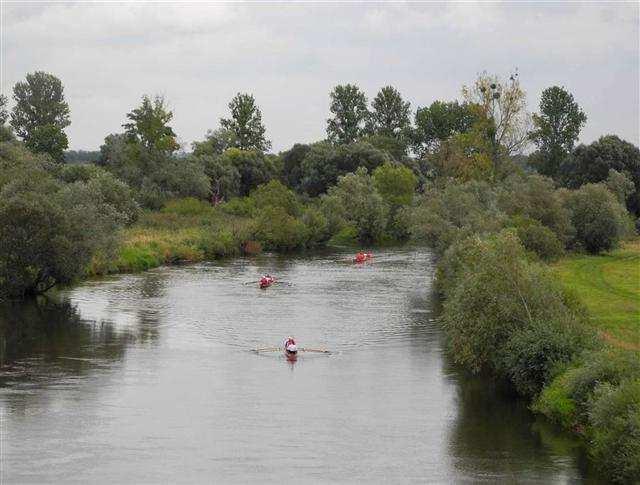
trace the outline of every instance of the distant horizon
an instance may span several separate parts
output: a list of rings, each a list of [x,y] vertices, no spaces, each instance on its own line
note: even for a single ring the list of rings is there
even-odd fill
[[[203,140],[208,129],[217,129],[219,118],[228,116],[227,104],[237,92],[251,92],[260,108],[274,154],[298,144],[323,140],[329,111],[329,93],[336,84],[356,83],[371,100],[382,86],[394,85],[411,104],[412,119],[416,109],[436,101],[459,99],[462,85],[471,83],[483,71],[506,78],[516,67],[528,99],[528,111],[537,113],[541,90],[554,85],[565,86],[589,117],[578,142],[589,143],[609,133],[640,145],[638,43],[640,12],[637,3],[597,4],[342,4],[163,4],[159,7],[140,3],[132,4],[41,3],[30,5],[4,1],[2,20],[2,90],[13,107],[12,87],[29,73],[40,69],[61,78],[71,111],[71,125],[66,130],[72,150],[97,151],[107,135],[121,131],[127,113],[139,105],[143,94],[164,96],[175,116],[171,123],[183,148],[188,152],[193,141]]]

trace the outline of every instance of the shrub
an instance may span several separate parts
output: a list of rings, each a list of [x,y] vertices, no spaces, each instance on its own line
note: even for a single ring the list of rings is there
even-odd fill
[[[412,234],[414,238],[424,241],[439,253],[443,253],[454,242],[472,235],[494,233],[502,229],[504,222],[504,215],[497,207],[495,192],[486,183],[473,181],[462,184],[448,183],[442,188],[432,187],[428,189],[413,212]]]
[[[498,202],[500,207],[509,215],[535,220],[552,231],[563,246],[567,244],[572,236],[574,231],[571,223],[569,211],[563,206],[561,196],[555,189],[551,179],[538,175],[530,175],[526,176],[513,176],[509,178],[499,192]]]
[[[223,204],[219,206],[221,210],[229,214],[246,217],[251,217],[256,209],[255,199],[247,197],[239,198],[241,197],[236,197]]]
[[[508,377],[520,394],[527,396],[536,396],[548,382],[559,365],[566,364],[572,361],[576,355],[583,351],[587,344],[587,335],[584,330],[576,324],[566,321],[559,322],[551,320],[533,322],[529,325],[514,332],[509,339],[501,353],[501,373]]]
[[[307,228],[307,239],[308,237],[307,246],[315,246],[326,242],[331,236],[328,225],[328,221],[322,212],[318,209],[314,207],[308,207],[304,212],[302,216],[302,221]]]
[[[258,240],[265,248],[275,250],[291,250],[304,247],[307,237],[307,228],[301,221],[290,215],[281,207],[275,207],[269,206],[258,210],[256,217],[256,229],[255,233]]]
[[[545,261],[554,261],[560,258],[564,252],[563,246],[556,236],[553,231],[536,221],[524,219],[518,222],[516,228],[518,237],[525,248],[534,253],[541,259]]]
[[[51,182],[46,185],[48,192],[40,190],[45,184],[34,190],[24,190],[24,185],[17,180],[4,187],[0,194],[0,293],[10,297],[19,297],[42,293],[58,284],[67,283],[83,274],[94,253],[99,250],[110,253],[115,250],[121,216],[109,206],[101,203],[100,197],[83,183],[63,185]]]
[[[266,184],[261,185],[252,192],[250,197],[254,200],[254,204],[257,209],[262,209],[268,207],[280,207],[288,214],[295,217],[299,216],[301,212],[301,206],[294,192],[285,186],[279,180],[272,180]]]
[[[323,204],[327,207],[331,207],[331,212],[337,212],[345,223],[356,227],[358,240],[362,243],[370,243],[379,240],[382,236],[387,223],[387,217],[388,209],[381,197],[375,189],[372,179],[368,174],[366,168],[361,167],[354,173],[348,174],[340,178],[337,185],[330,188],[328,194],[323,197]]]
[[[553,383],[543,391],[533,407],[535,409],[567,426],[575,426],[579,423],[588,423],[588,410],[593,400],[594,392],[598,385],[606,383],[615,386],[628,379],[640,375],[640,360],[636,351],[606,350],[591,352],[585,355],[571,367],[554,379]],[[559,402],[564,410],[557,407]],[[571,407],[563,403],[571,402]]]
[[[436,272],[436,285],[441,294],[447,296],[456,286],[459,282],[459,278],[464,275],[466,271],[472,271],[473,267],[478,264],[479,260],[482,255],[485,245],[481,239],[477,236],[471,236],[454,242],[444,253],[438,264]]]
[[[613,194],[602,184],[587,184],[569,195],[567,202],[571,215],[571,221],[576,230],[574,244],[579,247],[583,247],[592,254],[610,250],[616,247],[621,239],[630,232],[630,221],[624,207],[618,202]]]
[[[449,293],[443,308],[443,323],[448,336],[455,360],[475,371],[485,368],[496,370],[501,367],[500,354],[514,332],[532,327],[539,321],[573,322],[578,316],[566,303],[562,291],[546,269],[538,265],[527,262],[525,250],[513,232],[505,231],[482,242],[476,264],[464,272],[458,283]]]
[[[411,170],[404,166],[387,162],[375,169],[372,175],[374,184],[378,192],[390,206],[403,206],[411,203],[418,180]]]
[[[356,246],[358,243],[358,235],[357,230],[353,225],[348,225],[341,228],[329,241],[329,245],[342,246]]]
[[[632,483],[640,477],[640,377],[623,381],[617,387],[610,384],[603,384],[596,389],[594,400],[590,413],[590,419],[593,429],[592,446],[592,453],[603,470],[612,481],[622,483]]]

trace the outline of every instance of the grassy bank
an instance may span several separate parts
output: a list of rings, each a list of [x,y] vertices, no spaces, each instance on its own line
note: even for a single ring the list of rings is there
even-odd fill
[[[574,255],[562,260],[553,267],[564,286],[572,290],[585,305],[589,313],[589,319],[600,334],[612,345],[625,349],[640,350],[640,239],[625,244],[619,249],[603,255]]]
[[[259,252],[261,248],[260,244],[251,240],[252,222],[249,218],[233,215],[194,199],[184,199],[169,203],[162,211],[146,211],[135,224],[125,229],[121,236],[121,242],[115,253],[110,255],[96,254],[88,270],[89,275],[143,271],[160,265],[208,260],[245,253]]]

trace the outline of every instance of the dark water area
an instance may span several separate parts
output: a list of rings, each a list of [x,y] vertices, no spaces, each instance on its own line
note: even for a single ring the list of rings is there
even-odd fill
[[[444,347],[432,285],[434,262],[428,251],[385,250],[364,266],[352,264],[348,253],[324,253],[305,258],[271,256],[170,268],[85,282],[41,301],[0,306],[0,478],[3,483],[269,483],[292,479],[299,483],[468,482],[599,483],[589,470],[580,444],[571,436],[530,413],[524,404],[485,378],[471,376],[452,365]],[[294,363],[279,352],[251,353],[252,348],[277,346],[290,334],[304,347],[331,349],[332,354],[302,353]],[[261,290],[246,283],[266,271],[292,283]]]

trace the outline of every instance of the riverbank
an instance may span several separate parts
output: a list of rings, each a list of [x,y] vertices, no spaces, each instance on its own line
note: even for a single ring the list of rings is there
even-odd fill
[[[563,285],[575,292],[588,310],[590,321],[604,339],[615,347],[640,351],[640,238],[623,244],[621,248],[602,255],[572,255],[563,259],[553,266]]]
[[[287,253],[326,246],[358,247],[357,231],[354,226],[347,225],[333,232],[328,229],[324,215],[310,207],[299,217],[277,214],[272,219],[253,214],[255,201],[249,197],[216,206],[191,198],[172,200],[160,211],[143,211],[135,223],[122,230],[119,243],[114,253],[107,255],[100,253],[95,254],[86,271],[86,276],[95,276],[118,273],[140,272],[164,265],[199,262],[243,255],[254,255],[266,250]],[[388,237],[378,241],[378,245],[386,246],[403,244]]]
[[[490,371],[496,379],[506,381],[530,403],[532,409],[581,437],[598,468],[615,483],[631,483],[640,473],[640,355],[634,346],[634,305],[625,305],[624,299],[638,294],[636,274],[637,242],[626,243],[623,247],[600,256],[571,255],[550,266],[526,251],[514,230],[507,229],[493,235],[469,237],[455,242],[444,253],[439,263],[437,285],[444,298],[442,320],[454,361],[472,371]],[[610,314],[608,297],[620,313]],[[587,302],[594,293],[597,297]]]

